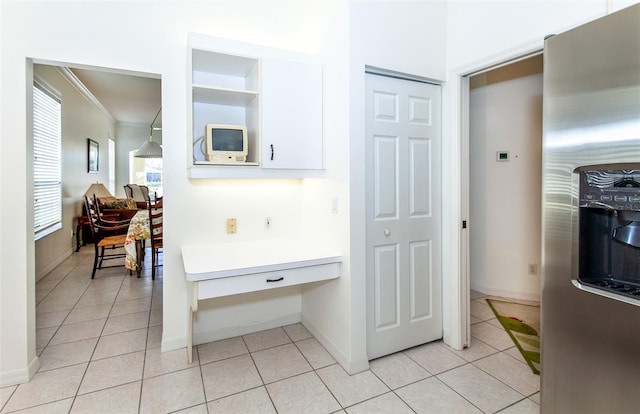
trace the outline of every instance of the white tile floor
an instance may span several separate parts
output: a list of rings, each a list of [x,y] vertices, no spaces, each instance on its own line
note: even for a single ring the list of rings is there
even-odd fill
[[[0,412],[41,413],[332,413],[539,413],[539,378],[531,372],[481,296],[472,292],[473,346],[463,351],[455,351],[438,341],[371,361],[370,370],[350,376],[302,325],[298,324],[200,345],[194,351],[194,362],[189,366],[185,349],[160,354],[162,319],[162,269],[154,282],[147,267],[142,278],[131,277],[121,268],[97,271],[96,280],[90,281],[92,248],[86,247],[73,255],[37,284],[37,346],[41,367],[30,383],[0,389]]]

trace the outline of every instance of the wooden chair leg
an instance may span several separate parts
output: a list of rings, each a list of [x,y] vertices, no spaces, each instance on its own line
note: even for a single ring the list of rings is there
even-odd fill
[[[96,273],[98,262],[98,254],[99,256],[98,248],[96,245],[94,248],[95,250],[93,267],[92,272],[91,279],[94,279]]]
[[[152,280],[155,280],[156,262],[156,255],[153,246],[151,247],[152,265]]]
[[[104,252],[105,248],[103,245],[100,249],[100,253],[98,267],[99,268],[101,269],[102,267],[102,263],[104,259]]]

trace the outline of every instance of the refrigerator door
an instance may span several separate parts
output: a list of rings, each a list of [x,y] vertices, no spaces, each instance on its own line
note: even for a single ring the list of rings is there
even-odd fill
[[[578,278],[578,205],[579,175],[573,171],[580,166],[590,165],[640,162],[640,3],[546,40],[544,54],[543,133],[542,300],[541,413],[640,413],[640,306],[616,300],[576,288],[572,282]]]

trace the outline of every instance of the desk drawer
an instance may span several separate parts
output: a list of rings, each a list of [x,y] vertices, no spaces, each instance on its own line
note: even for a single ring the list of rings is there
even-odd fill
[[[340,263],[330,263],[328,264],[295,268],[278,271],[257,273],[223,278],[204,280],[198,282],[198,299],[206,299],[275,288],[295,285],[325,280],[333,279],[340,276]]]

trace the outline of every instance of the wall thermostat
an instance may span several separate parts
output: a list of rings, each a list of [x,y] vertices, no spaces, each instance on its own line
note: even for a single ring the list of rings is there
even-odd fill
[[[505,162],[509,161],[509,152],[507,151],[498,151],[496,154],[496,161],[501,162]]]

